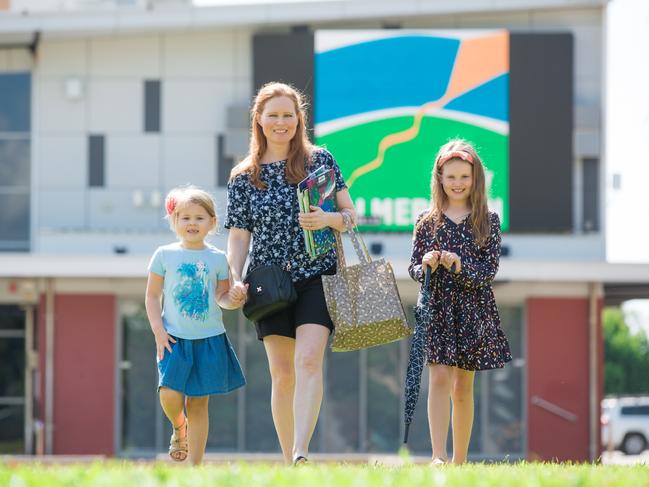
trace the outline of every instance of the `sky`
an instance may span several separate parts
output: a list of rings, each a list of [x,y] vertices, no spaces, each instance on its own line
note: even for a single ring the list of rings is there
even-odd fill
[[[649,0],[611,0],[608,5],[605,31],[607,38],[605,60],[604,134],[604,159],[606,166],[606,230],[607,260],[612,262],[649,263],[649,201],[647,197],[649,178],[649,63],[637,53],[646,52],[649,45]]]
[[[647,299],[626,301],[622,306],[622,308],[626,322],[632,334],[634,334],[643,329],[649,338],[649,299]]]

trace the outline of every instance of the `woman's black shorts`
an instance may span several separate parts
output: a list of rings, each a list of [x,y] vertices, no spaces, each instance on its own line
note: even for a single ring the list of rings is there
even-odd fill
[[[296,328],[303,324],[318,324],[327,327],[331,334],[334,326],[327,309],[322,282],[321,275],[295,283],[297,294],[297,300],[288,307],[268,317],[255,324],[259,341],[270,335],[278,335],[292,338],[296,338]]]

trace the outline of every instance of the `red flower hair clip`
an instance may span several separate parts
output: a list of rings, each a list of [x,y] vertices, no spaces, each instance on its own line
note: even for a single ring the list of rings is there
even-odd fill
[[[169,195],[166,199],[165,204],[167,215],[169,216],[173,215],[175,209],[177,204],[177,200],[173,195]]]

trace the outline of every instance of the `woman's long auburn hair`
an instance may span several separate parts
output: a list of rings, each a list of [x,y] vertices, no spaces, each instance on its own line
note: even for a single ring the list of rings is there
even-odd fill
[[[249,151],[248,155],[231,170],[230,180],[242,173],[249,173],[252,184],[259,189],[266,189],[266,185],[261,179],[261,160],[267,149],[268,144],[259,120],[267,102],[273,98],[284,96],[289,98],[293,101],[298,122],[295,135],[291,140],[287,157],[286,176],[289,183],[296,184],[306,177],[306,163],[310,158],[314,147],[307,137],[306,124],[306,105],[303,95],[295,88],[287,84],[276,82],[266,84],[259,89],[250,112],[251,128]]]
[[[452,139],[441,147],[436,157],[431,177],[431,206],[429,210],[419,221],[418,228],[426,224],[432,223],[434,233],[441,221],[443,213],[448,205],[448,197],[444,191],[442,183],[443,166],[439,167],[439,160],[445,154],[455,151],[462,151],[468,153],[473,160],[472,169],[473,180],[469,198],[469,204],[471,208],[471,224],[476,243],[481,247],[485,244],[490,234],[490,224],[488,210],[484,167],[476,151],[470,143],[463,139]],[[448,160],[445,164],[454,160],[463,160],[458,158]]]

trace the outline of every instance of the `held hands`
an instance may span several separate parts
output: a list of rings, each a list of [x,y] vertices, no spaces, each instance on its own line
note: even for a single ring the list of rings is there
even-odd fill
[[[329,221],[328,219],[329,215],[318,206],[310,205],[310,213],[299,213],[299,222],[302,228],[308,230],[318,230],[324,228],[328,226]]]
[[[231,303],[236,309],[240,307],[245,303],[247,298],[248,284],[245,284],[240,281],[234,281],[228,292],[229,299]]]
[[[165,348],[171,354],[172,350],[170,343],[176,343],[176,339],[169,335],[164,329],[160,329],[154,333],[156,345],[156,353],[158,361],[163,360]]]

